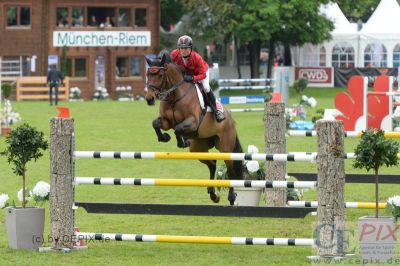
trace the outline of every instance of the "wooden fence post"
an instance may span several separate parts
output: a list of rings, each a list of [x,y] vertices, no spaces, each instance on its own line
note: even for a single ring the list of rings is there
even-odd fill
[[[317,163],[318,175],[318,209],[317,207],[318,222],[316,232],[317,256],[328,257],[336,256],[343,257],[345,254],[344,240],[345,220],[345,208],[344,191],[345,181],[344,158],[344,134],[342,121],[318,121],[316,127],[317,131],[318,149]]]
[[[74,214],[72,209],[74,200],[73,193],[73,159],[74,145],[73,140],[74,126],[73,119],[57,118],[51,119],[50,144],[50,170],[51,180],[50,203],[50,239],[52,249],[73,248],[74,244],[73,238],[74,232]]]
[[[286,131],[285,114],[285,103],[267,103],[265,107],[264,123],[265,133],[265,153],[277,153],[286,154],[286,140],[285,135]],[[270,181],[277,180],[285,181],[286,171],[286,162],[267,161],[265,164],[265,172],[266,176],[265,179]],[[276,206],[285,206],[287,197],[286,188],[265,188],[266,198],[266,205],[271,207]]]

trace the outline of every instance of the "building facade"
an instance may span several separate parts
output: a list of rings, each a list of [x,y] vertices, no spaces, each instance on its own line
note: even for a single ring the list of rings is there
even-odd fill
[[[45,76],[50,65],[55,64],[70,78],[70,87],[80,87],[82,99],[92,99],[96,88],[106,88],[112,98],[118,98],[117,87],[126,86],[131,86],[134,96],[142,96],[145,85],[145,64],[144,55],[156,53],[159,43],[160,8],[159,0],[60,0],[0,0],[0,46],[1,68],[2,76]]]

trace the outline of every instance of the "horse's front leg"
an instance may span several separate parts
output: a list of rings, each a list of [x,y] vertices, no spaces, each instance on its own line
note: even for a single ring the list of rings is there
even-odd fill
[[[195,135],[197,128],[197,123],[193,122],[193,120],[189,118],[187,119],[186,119],[175,127],[175,133],[178,147],[182,148],[186,148],[190,145],[190,141],[188,140],[186,136],[191,135]]]
[[[163,118],[159,117],[154,120],[153,120],[152,124],[155,131],[157,135],[159,143],[160,142],[168,142],[171,138],[169,134],[167,133],[162,133],[161,129],[162,125],[162,119]]]

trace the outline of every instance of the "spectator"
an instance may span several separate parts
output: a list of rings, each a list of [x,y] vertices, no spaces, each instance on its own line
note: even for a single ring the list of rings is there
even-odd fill
[[[47,77],[47,83],[49,86],[49,95],[50,105],[52,105],[53,101],[52,96],[53,92],[53,88],[54,88],[55,100],[55,105],[58,105],[58,90],[60,82],[62,85],[63,83],[63,77],[60,71],[57,70],[56,65],[51,65]]]
[[[98,26],[98,22],[97,21],[96,16],[92,15],[94,16],[91,16],[91,19],[89,23],[89,26],[96,26],[97,27]]]
[[[107,27],[113,27],[113,25],[109,16],[107,16],[105,20],[104,26]]]

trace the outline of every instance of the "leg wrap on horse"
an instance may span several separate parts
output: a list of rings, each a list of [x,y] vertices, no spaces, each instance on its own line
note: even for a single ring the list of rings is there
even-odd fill
[[[216,99],[213,92],[211,91],[207,93],[207,95],[211,109],[213,110],[216,120],[218,123],[224,120],[225,118],[224,113],[217,109],[216,104]]]

